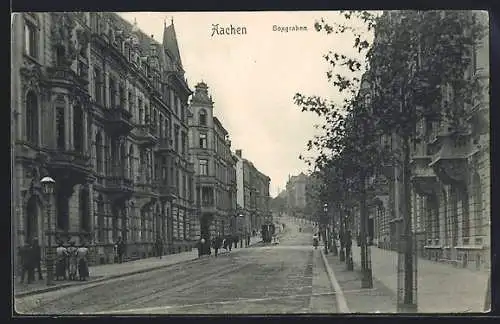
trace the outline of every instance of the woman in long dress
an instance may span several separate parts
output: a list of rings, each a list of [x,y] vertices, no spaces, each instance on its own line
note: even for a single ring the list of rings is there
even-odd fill
[[[64,247],[62,242],[59,242],[56,251],[57,258],[56,269],[56,278],[54,279],[58,280],[61,279],[66,280],[66,261],[68,254],[67,249]]]
[[[76,280],[77,270],[77,247],[76,249],[75,244],[73,241],[70,243],[70,247],[67,248],[68,253],[69,265],[69,279],[72,280]]]
[[[77,249],[78,267],[79,279],[84,281],[88,279],[89,275],[88,262],[88,248],[87,248],[85,243],[83,243],[82,246]]]

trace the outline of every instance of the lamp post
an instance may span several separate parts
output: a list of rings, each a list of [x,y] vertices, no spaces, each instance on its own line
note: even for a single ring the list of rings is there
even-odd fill
[[[54,272],[53,265],[54,257],[52,249],[52,231],[51,208],[51,198],[54,191],[55,181],[50,177],[45,177],[40,180],[42,187],[43,191],[46,197],[47,203],[46,207],[47,217],[47,246],[45,260],[47,272],[47,278],[46,285],[53,285],[53,276]]]
[[[325,254],[328,254],[328,227],[327,229],[328,220],[327,222],[328,216],[328,205],[326,202],[324,205],[324,244],[324,248]]]

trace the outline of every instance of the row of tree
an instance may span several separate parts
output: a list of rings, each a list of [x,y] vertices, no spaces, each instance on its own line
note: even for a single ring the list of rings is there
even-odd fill
[[[334,87],[345,97],[340,105],[315,96],[295,95],[295,102],[303,111],[312,112],[324,117],[323,134],[314,137],[308,144],[308,150],[316,149],[321,153],[313,160],[303,158],[322,180],[321,198],[347,215],[353,206],[359,207],[360,217],[362,287],[372,287],[370,260],[366,237],[368,214],[367,206],[374,191],[372,178],[382,175],[385,167],[396,166],[403,184],[401,195],[402,231],[404,271],[404,295],[400,305],[414,305],[414,271],[411,228],[411,174],[410,163],[411,143],[416,139],[417,123],[438,123],[447,127],[448,132],[460,137],[467,128],[465,117],[467,109],[476,101],[480,91],[480,83],[470,72],[474,51],[475,42],[484,36],[485,27],[472,11],[394,11],[379,13],[360,11],[342,11],[343,23],[330,24],[322,19],[315,24],[316,30],[329,33],[353,35],[353,48],[361,55],[354,56],[333,51],[324,56],[332,68],[326,74]],[[362,28],[354,28],[355,22],[362,22]],[[370,32],[374,33],[373,41],[369,41]]]

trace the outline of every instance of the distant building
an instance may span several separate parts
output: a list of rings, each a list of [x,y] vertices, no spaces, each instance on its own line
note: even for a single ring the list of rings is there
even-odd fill
[[[214,108],[212,100],[208,93],[208,87],[203,81],[196,85],[194,94],[190,103],[190,107],[193,114],[189,121],[190,133],[190,150],[191,160],[195,167],[195,174],[197,217],[195,221],[194,232],[205,238],[218,234],[227,235],[234,231],[233,219],[236,213],[236,161],[231,152],[231,144],[227,130],[223,126],[218,118],[214,116]]]
[[[272,221],[272,216],[269,205],[270,199],[269,192],[270,178],[256,169],[252,162],[247,160],[242,157],[242,150],[236,150],[236,156],[237,162],[236,166],[237,172],[237,181],[238,191],[237,195],[238,211],[239,232],[244,233],[249,233],[253,230],[259,230],[262,224],[267,221]]]
[[[289,211],[289,214],[294,215],[297,217],[305,217],[304,212],[307,205],[306,197],[307,177],[304,173],[300,173],[299,175],[290,177],[286,185],[287,199],[287,203]]]

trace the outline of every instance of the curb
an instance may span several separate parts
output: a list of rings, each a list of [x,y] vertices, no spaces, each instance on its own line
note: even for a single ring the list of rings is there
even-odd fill
[[[105,277],[90,281],[79,282],[73,283],[72,282],[59,285],[56,285],[28,291],[24,292],[15,293],[13,297],[19,298],[50,292],[60,290],[66,288],[78,286],[83,286],[106,281],[134,275],[139,274],[170,267],[176,265],[184,263],[192,262],[203,258],[203,256],[200,258],[197,257],[193,259],[185,260],[179,262],[148,268],[133,271],[119,274],[115,275],[105,276]]]
[[[329,265],[323,250],[321,248],[320,251],[324,265],[332,287],[333,288],[336,295],[337,308],[340,313],[351,313],[347,304],[344,294],[335,276],[333,271]]]

